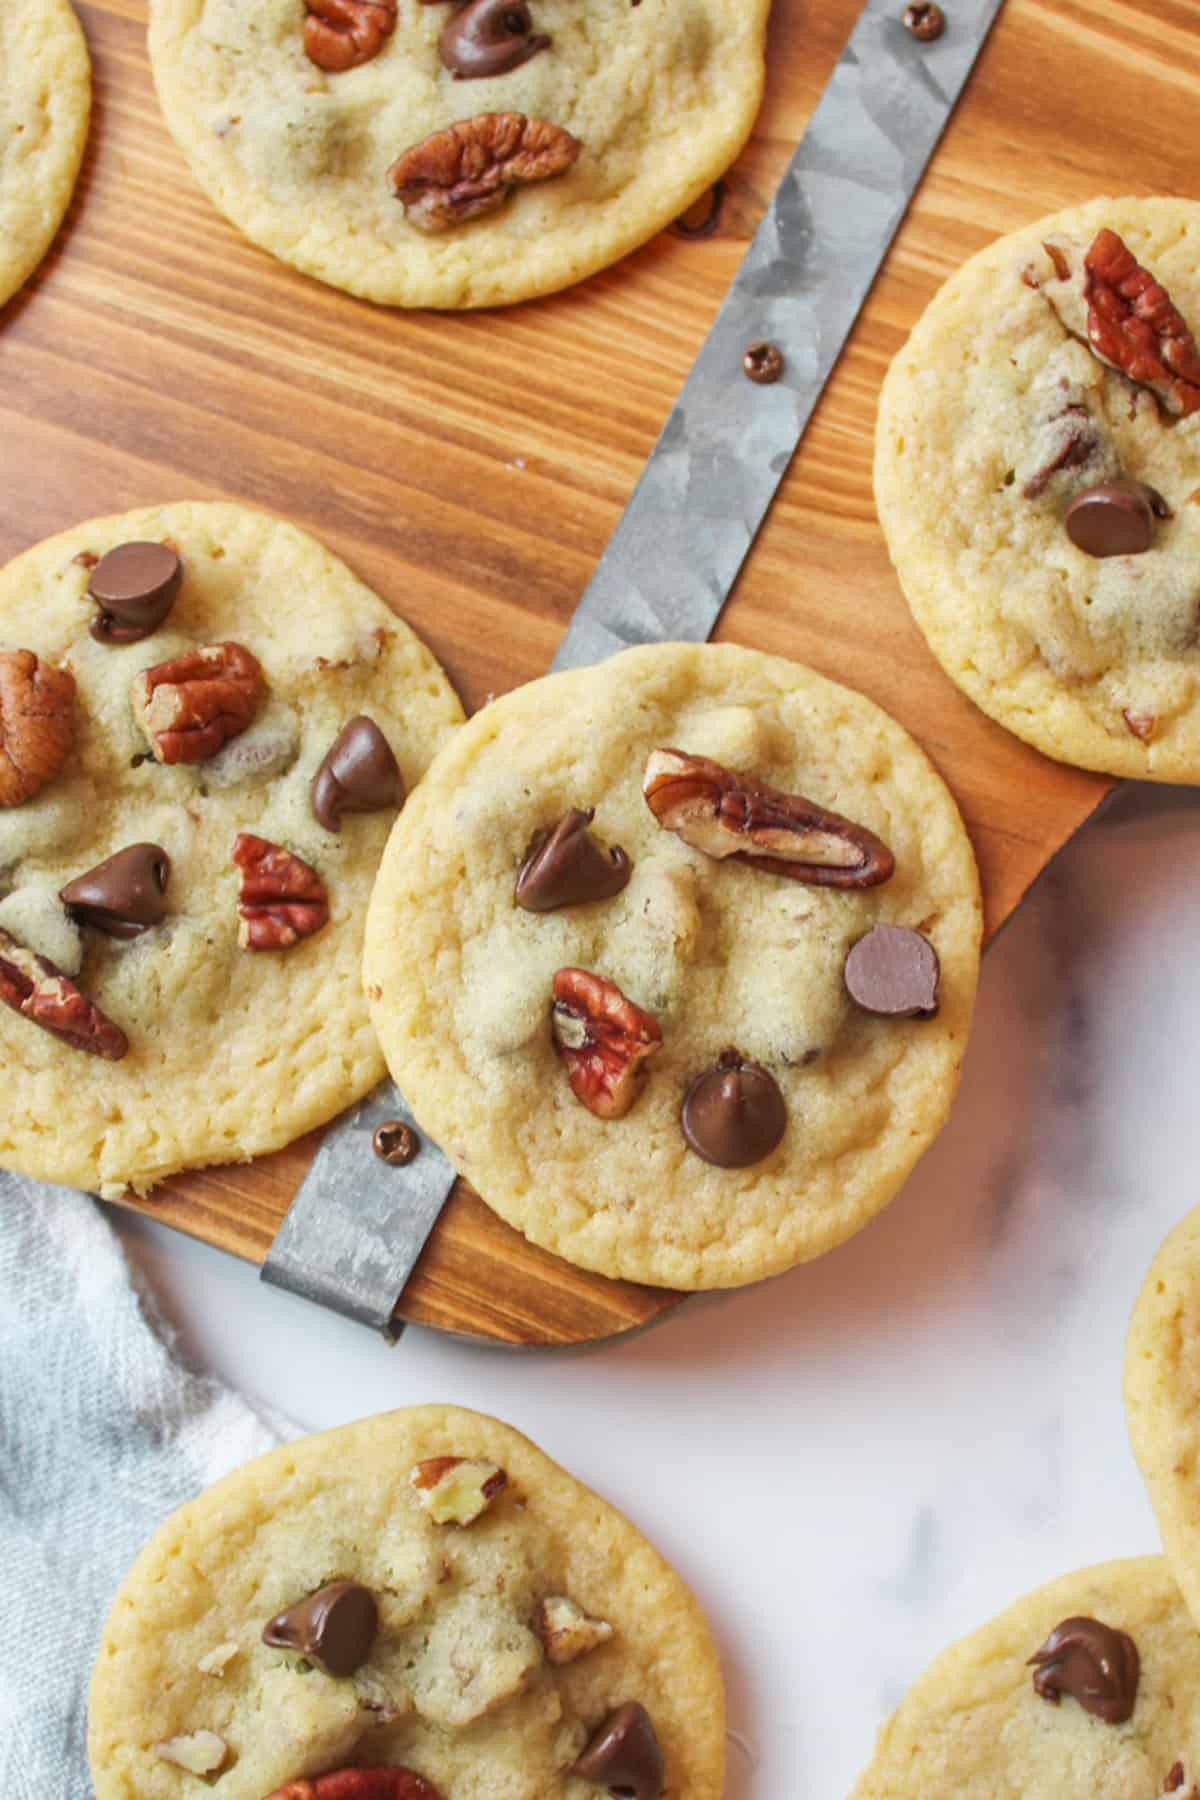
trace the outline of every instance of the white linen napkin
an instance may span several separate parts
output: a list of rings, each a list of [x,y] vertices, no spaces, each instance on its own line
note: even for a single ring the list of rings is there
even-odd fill
[[[280,1431],[219,1383],[185,1369],[97,1204],[86,1196],[0,1172],[0,1793],[8,1800],[84,1800],[91,1792],[85,1752],[86,1692],[98,1636],[119,1581],[140,1547],[166,1514],[226,1471],[279,1442]]]

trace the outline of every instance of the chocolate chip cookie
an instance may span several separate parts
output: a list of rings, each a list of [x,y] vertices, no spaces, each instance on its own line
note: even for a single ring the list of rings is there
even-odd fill
[[[97,1800],[179,1800],[215,1778],[226,1800],[599,1800],[615,1791],[644,1800],[719,1800],[724,1790],[724,1694],[715,1648],[695,1599],[637,1530],[507,1425],[451,1406],[409,1408],[285,1446],[234,1473],[168,1519],[136,1561],[115,1601],[101,1643],[89,1699],[89,1751]]]
[[[181,503],[83,524],[32,549],[0,572],[0,1050],[6,1077],[0,1117],[0,1166],[111,1196],[145,1190],[182,1167],[249,1157],[289,1142],[366,1093],[384,1069],[358,979],[366,904],[381,850],[405,794],[462,714],[442,672],[408,627],[311,537],[271,517],[232,505]]]
[[[731,646],[666,645],[628,651],[594,668],[544,678],[483,709],[437,760],[389,841],[369,915],[364,980],[386,1057],[418,1119],[493,1208],[535,1242],[601,1274],[687,1288],[739,1285],[821,1254],[863,1226],[889,1199],[946,1119],[966,1041],[977,975],[981,912],[974,859],[956,808],[938,776],[905,731],[865,699],[794,664]]]
[[[989,1624],[942,1653],[918,1679],[880,1732],[872,1762],[853,1789],[852,1800],[941,1800],[953,1796],[993,1800],[1195,1800],[1200,1793],[1200,1640],[1163,1558],[1145,1558],[1099,1565],[1062,1578],[1024,1597]]]
[[[24,0],[0,8],[0,306],[19,288],[42,261],[70,204],[87,137],[91,99],[90,63],[83,34],[68,0]]]
[[[456,308],[508,303],[562,288],[611,263],[669,224],[709,187],[736,156],[750,132],[762,93],[767,0],[471,0],[256,0],[151,0],[150,51],[163,112],[195,175],[218,206],[249,238],[310,275],[386,305]]]
[[[1200,355],[1200,204],[1184,199],[1098,199],[1041,220],[997,242],[965,265],[935,298],[887,375],[879,411],[875,471],[878,510],[898,574],[917,622],[951,678],[994,719],[1053,757],[1117,775],[1181,782],[1200,780]]]

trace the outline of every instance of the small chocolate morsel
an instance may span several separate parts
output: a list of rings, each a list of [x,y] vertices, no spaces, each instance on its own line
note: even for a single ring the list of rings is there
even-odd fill
[[[649,1715],[638,1702],[626,1702],[613,1712],[586,1746],[570,1772],[613,1793],[632,1796],[632,1800],[660,1800],[664,1785],[664,1765],[660,1747]]]
[[[921,41],[932,41],[940,38],[945,29],[946,21],[941,8],[930,0],[916,0],[905,9],[902,21],[910,34]]]
[[[1034,1668],[1033,1683],[1037,1695],[1057,1705],[1064,1693],[1076,1699],[1085,1710],[1109,1724],[1124,1723],[1133,1714],[1141,1663],[1136,1645],[1127,1634],[1088,1617],[1073,1617],[1061,1621],[1027,1663]]]
[[[532,913],[546,913],[565,906],[614,897],[629,883],[632,865],[624,850],[616,846],[606,855],[591,837],[588,829],[595,811],[571,808],[555,825],[536,834],[530,843],[517,875],[514,897],[515,904]]]
[[[854,944],[846,957],[843,974],[845,986],[852,999],[867,1012],[886,1016],[931,1017],[937,1013],[940,967],[937,952],[921,932],[880,923]]]
[[[769,1072],[757,1064],[744,1060],[735,1048],[722,1051],[715,1066],[698,1075],[689,1085],[680,1109],[680,1126],[689,1147],[705,1161],[722,1168],[748,1167],[768,1155],[780,1142],[787,1126],[787,1111],[782,1092]]]
[[[134,939],[162,920],[166,913],[165,892],[172,864],[166,851],[155,843],[139,842],[125,848],[71,881],[58,894],[70,917],[80,925],[92,927],[110,937],[122,940]]]
[[[777,382],[783,372],[784,362],[782,354],[775,344],[757,340],[747,348],[743,357],[743,371],[749,379],[759,385],[769,385]]]
[[[311,785],[311,806],[315,817],[324,828],[337,833],[345,813],[365,813],[402,806],[405,798],[404,783],[393,751],[377,725],[363,714],[348,721],[319,765]]]
[[[339,1678],[353,1674],[368,1658],[378,1625],[377,1604],[371,1592],[356,1582],[340,1581],[328,1584],[269,1621],[262,1631],[263,1643],[296,1651],[326,1673]]]
[[[134,541],[117,546],[105,554],[93,568],[87,592],[99,609],[88,627],[93,638],[102,643],[125,644],[140,641],[159,627],[170,612],[182,582],[183,568],[179,554],[167,544],[144,541]]]
[[[375,1154],[389,1166],[406,1166],[414,1160],[420,1148],[418,1136],[406,1123],[398,1120],[389,1120],[380,1124],[373,1135],[372,1143]]]
[[[1072,500],[1064,517],[1064,527],[1073,544],[1094,558],[1145,553],[1152,545],[1155,516],[1165,516],[1165,504],[1155,490],[1140,482],[1120,478],[1084,490]]]
[[[439,58],[456,80],[483,78],[505,74],[522,65],[550,44],[550,36],[534,32],[530,10],[526,0],[468,0],[467,4],[449,19],[439,38]]]
[[[716,231],[724,201],[724,183],[719,178],[709,191],[686,212],[675,219],[670,229],[676,235],[689,240],[706,239]]]

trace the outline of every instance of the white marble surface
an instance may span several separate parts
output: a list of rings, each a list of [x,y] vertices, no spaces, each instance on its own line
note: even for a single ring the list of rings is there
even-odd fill
[[[1060,859],[986,958],[974,1036],[954,1120],[901,1196],[872,1228],[828,1258],[755,1290],[693,1301],[648,1334],[583,1354],[516,1354],[468,1347],[414,1329],[394,1348],[260,1285],[250,1270],[154,1226],[126,1219],[121,1228],[196,1360],[313,1429],[405,1402],[447,1399],[505,1416],[636,1520],[693,1585],[713,1619],[726,1667],[732,1724],[753,1755],[732,1751],[728,1800],[835,1800],[846,1793],[884,1713],[935,1651],[1034,1585],[1077,1565],[1158,1547],[1127,1441],[1120,1399],[1122,1344],[1129,1308],[1150,1257],[1168,1228],[1196,1201],[1197,1038],[1200,1030],[1200,796],[1128,788],[1106,820],[1091,825]]]

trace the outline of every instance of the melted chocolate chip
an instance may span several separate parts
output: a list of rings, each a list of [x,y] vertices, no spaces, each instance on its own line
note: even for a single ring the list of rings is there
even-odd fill
[[[140,641],[158,628],[170,612],[182,582],[183,570],[180,556],[166,544],[138,540],[117,546],[102,557],[92,570],[87,592],[99,609],[88,628],[99,643],[124,644]]]
[[[931,1017],[937,1012],[940,968],[936,950],[920,932],[880,923],[853,945],[844,963],[843,980],[852,999],[866,1011],[885,1016]]]
[[[744,1060],[736,1049],[723,1050],[716,1065],[695,1078],[687,1090],[680,1111],[680,1126],[689,1147],[710,1164],[728,1169],[753,1165],[771,1152],[782,1139],[788,1122],[784,1097],[773,1077],[760,1065]]]
[[[633,1800],[660,1800],[664,1785],[664,1764],[658,1741],[648,1714],[638,1702],[627,1702],[612,1713],[588,1744],[574,1766],[572,1773],[618,1794],[631,1796]]]
[[[1155,518],[1167,516],[1166,504],[1154,489],[1141,482],[1121,478],[1086,489],[1073,499],[1064,516],[1064,527],[1071,541],[1087,554],[1095,558],[1145,553],[1152,545]]]
[[[632,865],[624,850],[616,846],[606,854],[587,831],[595,810],[570,809],[554,826],[537,833],[531,841],[517,875],[514,898],[517,905],[532,913],[544,913],[570,905],[611,898],[621,891],[629,881]]]
[[[703,239],[713,235],[717,228],[724,200],[724,183],[719,179],[704,197],[675,220],[670,228],[678,236],[691,240]]]
[[[80,925],[90,926],[110,937],[123,940],[134,939],[166,916],[165,892],[172,864],[166,851],[154,843],[136,843],[123,849],[66,885],[58,894],[69,915]]]
[[[390,1120],[380,1124],[373,1135],[372,1144],[375,1154],[388,1165],[396,1167],[409,1165],[415,1158],[420,1147],[418,1136],[404,1121]]]
[[[338,735],[316,771],[311,787],[311,806],[315,817],[324,828],[337,833],[345,813],[365,813],[402,806],[405,796],[404,783],[393,752],[378,726],[364,715],[351,719]]]
[[[910,34],[921,41],[933,41],[940,37],[945,29],[945,17],[940,7],[931,0],[916,0],[904,10],[903,22]]]
[[[467,4],[449,19],[439,38],[439,52],[442,63],[458,80],[484,78],[508,73],[525,63],[551,43],[549,36],[533,32],[530,9],[525,0],[469,0]]]
[[[377,1629],[378,1619],[376,1601],[369,1590],[355,1582],[339,1581],[327,1585],[269,1621],[263,1630],[262,1639],[267,1645],[295,1650],[332,1677],[350,1676],[367,1659]]]
[[[776,345],[762,340],[751,344],[743,354],[743,371],[749,379],[759,385],[769,385],[778,381],[783,371],[784,361],[782,354]]]
[[[1059,1623],[1028,1662],[1034,1668],[1033,1683],[1037,1695],[1057,1705],[1064,1693],[1077,1700],[1086,1711],[1112,1725],[1128,1721],[1134,1710],[1141,1662],[1136,1646],[1130,1636],[1089,1617],[1071,1617]]]

